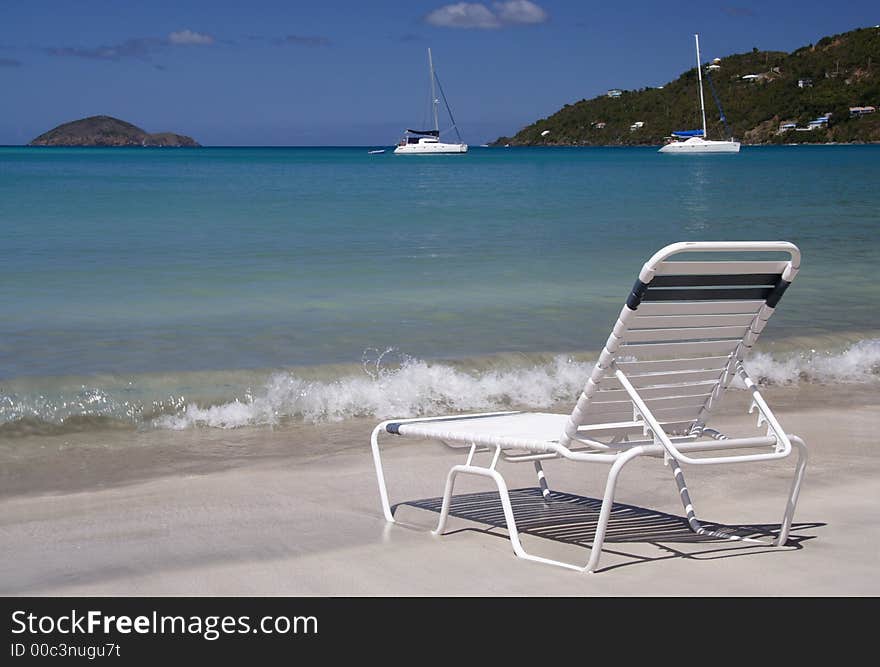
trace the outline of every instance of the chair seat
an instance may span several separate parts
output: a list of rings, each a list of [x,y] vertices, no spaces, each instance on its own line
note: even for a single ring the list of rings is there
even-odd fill
[[[562,433],[567,415],[561,414],[530,412],[509,412],[485,415],[462,415],[439,420],[403,423],[397,425],[391,424],[388,430],[402,435],[445,440],[455,442],[494,444],[495,440],[499,438],[544,444],[557,442]]]
[[[386,430],[390,433],[459,443],[495,446],[499,445],[505,448],[524,447],[540,447],[544,445],[558,443],[569,415],[563,414],[536,412],[507,412],[482,415],[463,415],[439,419],[388,424]],[[643,422],[626,421],[580,426],[577,434],[592,438],[602,435],[612,435],[643,431]]]

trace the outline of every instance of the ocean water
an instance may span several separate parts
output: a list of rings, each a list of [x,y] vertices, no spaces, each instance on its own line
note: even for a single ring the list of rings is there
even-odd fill
[[[801,273],[768,327],[753,366],[769,382],[874,381],[880,373],[880,242],[880,146],[745,147],[739,156],[664,156],[645,148],[473,149],[465,156],[368,155],[367,148],[0,149],[0,434],[124,424],[140,428],[274,424],[287,419],[340,419],[360,415],[384,416],[518,404],[539,407],[574,396],[644,260],[667,243],[685,240],[791,240],[804,252]]]

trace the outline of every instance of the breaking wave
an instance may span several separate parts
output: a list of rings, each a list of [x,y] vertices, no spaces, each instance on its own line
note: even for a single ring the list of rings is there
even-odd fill
[[[181,429],[196,426],[231,428],[248,425],[274,425],[287,418],[297,418],[312,422],[335,421],[356,417],[420,416],[447,412],[507,409],[521,407],[543,409],[576,398],[594,364],[560,355],[541,365],[479,372],[475,373],[448,365],[406,360],[396,368],[384,369],[380,367],[371,375],[342,378],[333,382],[305,381],[290,373],[274,373],[258,397],[204,408],[189,404],[180,414],[159,417],[153,424],[164,428]],[[839,353],[811,351],[775,358],[767,353],[757,353],[747,363],[748,372],[762,385],[788,385],[800,383],[860,383],[880,381],[880,339],[862,340]]]
[[[0,386],[0,435],[55,434],[99,428],[155,428],[181,430],[195,427],[232,428],[248,426],[271,426],[293,421],[320,423],[362,417],[379,418],[428,415],[449,412],[524,408],[545,409],[574,401],[593,366],[591,361],[567,356],[519,357],[517,361],[431,362],[403,357],[388,361],[393,355],[383,354],[359,371],[354,368],[325,378],[307,371],[286,371],[262,374],[258,380],[252,371],[240,385],[217,382],[210,388],[211,377],[204,377],[201,398],[191,379],[154,387],[150,392],[132,397],[123,386],[90,387],[85,385],[73,392],[21,392]],[[805,383],[880,383],[880,338],[862,340],[841,350],[780,353],[757,352],[747,363],[748,370],[762,385],[791,385]]]
[[[803,382],[823,384],[848,383],[868,383],[880,380],[880,338],[857,341],[842,351],[821,351],[813,350],[776,357],[768,353],[760,352],[753,354],[745,363],[750,374],[765,385],[789,385]]]
[[[395,368],[379,369],[373,374],[330,381],[305,381],[290,373],[273,374],[260,394],[246,401],[236,400],[230,403],[205,408],[189,405],[181,414],[160,417],[153,423],[157,426],[176,429],[202,425],[226,428],[258,424],[276,424],[285,418],[298,418],[312,422],[337,421],[354,417],[381,417],[402,414],[418,416],[442,412],[491,409],[513,406],[547,407],[576,395],[593,365],[558,356],[549,363],[539,366],[486,371],[474,373],[447,365],[407,359]]]

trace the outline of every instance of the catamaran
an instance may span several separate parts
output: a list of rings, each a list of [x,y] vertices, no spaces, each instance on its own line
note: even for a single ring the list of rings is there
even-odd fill
[[[406,129],[403,139],[398,144],[394,151],[395,154],[437,154],[441,153],[462,154],[467,152],[468,146],[462,139],[455,122],[441,85],[434,71],[431,49],[428,47],[428,56],[433,124],[433,129],[427,130],[420,130]],[[440,141],[439,116],[439,100],[436,93],[438,87],[452,125],[450,129],[454,129],[458,139],[458,143],[448,143]]]
[[[691,153],[738,153],[740,149],[740,143],[732,139],[726,140],[706,140],[706,119],[702,78],[702,67],[699,48],[699,36],[695,33],[695,38],[699,87],[699,92],[702,120],[702,130],[690,130],[676,131],[672,133],[674,139],[658,151],[662,153],[680,154]],[[720,103],[716,96],[716,102],[720,108]],[[720,117],[724,120],[723,110]]]

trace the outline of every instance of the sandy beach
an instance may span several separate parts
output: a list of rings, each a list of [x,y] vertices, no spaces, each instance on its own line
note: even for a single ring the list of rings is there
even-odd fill
[[[876,563],[880,550],[878,459],[875,451],[880,423],[880,390],[872,384],[771,388],[766,392],[787,430],[803,436],[811,456],[789,546],[783,549],[696,537],[686,530],[669,471],[656,460],[634,462],[623,474],[617,498],[628,519],[613,519],[599,573],[588,575],[521,561],[513,555],[504,529],[458,515],[441,538],[429,535],[438,515],[423,503],[400,505],[396,515],[401,525],[386,525],[380,510],[368,442],[372,420],[351,420],[329,425],[290,425],[277,428],[111,431],[0,440],[0,552],[0,593],[7,595],[425,595],[878,595]],[[779,523],[794,461],[771,464],[690,469],[688,479],[698,515],[703,521],[734,526],[748,524],[770,533]],[[586,562],[594,510],[586,499],[600,498],[607,467],[550,462],[545,467],[556,502],[581,501],[586,527],[563,539],[542,537],[540,526],[523,537],[526,548],[540,555]],[[392,503],[409,503],[440,496],[446,470],[461,457],[438,444],[395,441],[387,439],[386,462]],[[744,417],[744,392],[733,392],[717,422],[723,427],[753,429],[752,417]],[[531,466],[507,465],[505,471],[511,490],[536,487]],[[490,491],[483,481],[462,479],[456,495]],[[534,502],[534,490],[514,493],[515,504]]]

